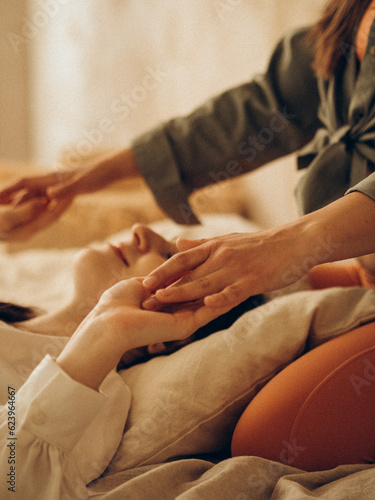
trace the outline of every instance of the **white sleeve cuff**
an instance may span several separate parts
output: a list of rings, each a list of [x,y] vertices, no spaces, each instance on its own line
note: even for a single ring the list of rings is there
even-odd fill
[[[16,425],[17,429],[23,427],[35,435],[67,452],[71,451],[83,433],[106,402],[106,396],[72,379],[48,354],[36,368],[18,392],[16,401],[17,409],[17,420]]]

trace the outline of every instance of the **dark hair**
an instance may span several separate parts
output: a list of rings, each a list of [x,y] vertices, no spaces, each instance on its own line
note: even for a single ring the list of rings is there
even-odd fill
[[[35,317],[37,314],[35,309],[28,307],[20,306],[15,304],[4,302],[0,302],[0,321],[10,324],[15,323],[26,321]]]
[[[250,297],[232,309],[197,330],[191,337],[192,342],[205,338],[214,333],[228,328],[241,316],[246,312],[265,303],[264,295],[258,295]],[[134,360],[130,363],[121,360],[117,367],[118,371],[129,367],[143,363],[155,357],[159,357],[168,355],[182,348],[185,344],[180,345],[179,341],[177,347],[175,341],[170,342],[165,342],[165,344],[170,346],[171,350],[164,351],[157,354],[150,354],[146,351],[139,358]]]
[[[264,299],[262,295],[257,295],[250,297],[226,313],[220,316],[195,332],[195,339],[197,340],[205,337],[217,331],[228,328],[244,313],[264,303]],[[11,324],[26,321],[37,316],[37,312],[34,308],[22,306],[11,303],[0,302],[0,321]]]
[[[355,36],[363,15],[371,0],[330,0],[325,7],[321,17],[309,31],[308,38],[313,43],[315,51],[315,58],[313,64],[313,68],[317,76],[326,79],[330,78],[342,63],[345,59],[349,51],[353,50],[353,45],[355,42]]]
[[[230,310],[226,313],[211,321],[211,322],[197,330],[194,335],[194,340],[198,340],[206,337],[214,333],[228,328],[241,316],[246,312],[257,307],[261,305],[265,302],[263,295],[250,296],[250,297],[235,307]]]

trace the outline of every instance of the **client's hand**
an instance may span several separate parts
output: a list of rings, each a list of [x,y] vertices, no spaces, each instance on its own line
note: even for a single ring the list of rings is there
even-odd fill
[[[142,278],[134,278],[129,280],[121,281],[106,291],[102,296],[97,305],[85,321],[92,321],[97,318],[101,318],[106,330],[106,335],[110,336],[113,343],[119,345],[120,354],[132,348],[157,343],[184,339],[189,336],[202,326],[214,319],[215,315],[211,309],[204,306],[203,301],[172,304],[162,310],[150,311],[142,309],[142,303],[150,296],[150,292],[142,286]],[[228,307],[223,306],[220,310],[221,315],[227,311]]]
[[[0,193],[0,204],[7,204],[18,205],[32,199],[34,200],[51,198],[50,194],[50,190],[56,189],[60,186],[72,181],[78,174],[78,171],[69,169],[57,171],[52,173],[24,178],[4,189]]]
[[[83,175],[83,170],[66,170],[22,179],[0,192],[0,212],[0,239],[4,241],[22,241],[26,240],[58,219],[70,205],[78,191],[76,184]],[[66,185],[75,185],[75,189],[67,189]],[[60,196],[54,196],[55,190]]]
[[[200,327],[212,320],[216,316],[212,309],[203,306],[203,302],[192,304],[179,304],[168,312],[160,312],[141,310],[141,304],[151,294],[142,286],[141,279],[132,278],[118,283],[104,293],[96,306],[81,324],[57,359],[58,364],[74,379],[90,387],[97,389],[108,373],[117,366],[124,352],[134,348],[156,343],[183,339],[189,336]],[[219,312],[225,313],[229,308],[223,307]]]
[[[5,221],[0,227],[0,238],[4,240],[15,239],[26,239],[36,232],[46,227],[63,213],[77,195],[85,193],[90,193],[101,190],[106,186],[121,179],[139,176],[131,149],[126,149],[99,160],[83,168],[71,169],[66,168],[52,173],[22,179],[0,192],[0,205],[7,205]],[[40,209],[43,204],[49,208],[47,212]]]
[[[33,199],[29,199],[18,204],[14,204],[5,206],[0,206],[0,241],[25,241],[37,232],[57,219],[66,208],[71,204],[72,198],[64,198],[56,202],[50,202],[46,197],[38,197]]]

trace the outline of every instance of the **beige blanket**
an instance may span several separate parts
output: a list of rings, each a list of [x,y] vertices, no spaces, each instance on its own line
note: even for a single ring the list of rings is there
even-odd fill
[[[373,500],[375,488],[375,469],[371,466],[344,466],[327,472],[306,473],[302,471],[254,457],[239,457],[227,459],[217,464],[206,460],[190,459],[125,471],[100,481],[91,492],[92,497],[107,500],[219,500],[300,500],[311,499],[334,500]]]

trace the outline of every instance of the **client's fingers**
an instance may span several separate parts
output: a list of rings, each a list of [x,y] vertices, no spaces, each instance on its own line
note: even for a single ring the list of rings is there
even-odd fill
[[[68,207],[71,203],[72,199],[67,198],[55,203],[50,203],[45,199],[33,199],[15,207],[7,215],[7,221],[6,228],[0,231],[0,239],[11,241],[25,241],[36,233],[56,220]]]
[[[188,335],[194,332],[214,319],[230,310],[231,307],[227,305],[216,308],[209,307],[203,304],[198,307],[184,308],[172,314],[175,321],[174,326],[174,336],[176,339],[180,338],[184,338]],[[157,314],[163,314],[162,312]]]
[[[5,204],[9,203],[13,201],[14,194],[20,191],[25,189],[25,185],[24,181],[17,181],[17,182],[7,188],[3,189],[0,193],[0,202],[1,204]]]
[[[14,207],[8,207],[0,211],[0,240],[14,240],[19,238],[19,234],[24,225],[28,223],[40,215],[46,208],[48,201],[44,199],[35,199]]]
[[[36,232],[46,227],[59,218],[62,213],[72,204],[73,198],[67,198],[69,197],[56,201],[52,201],[49,205],[47,209],[36,219],[30,224],[30,228],[32,232]]]
[[[36,198],[17,205],[12,208],[8,215],[8,220],[11,228],[16,228],[25,224],[37,217],[39,213],[46,208],[48,204],[48,200],[45,198]]]
[[[46,187],[51,183],[55,182],[59,175],[56,173],[52,173],[34,177],[24,178],[7,187],[0,192],[0,204],[5,204],[14,203],[18,204],[32,198],[36,199],[46,197]]]

